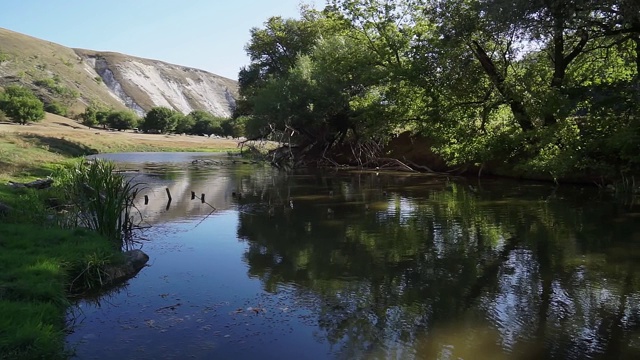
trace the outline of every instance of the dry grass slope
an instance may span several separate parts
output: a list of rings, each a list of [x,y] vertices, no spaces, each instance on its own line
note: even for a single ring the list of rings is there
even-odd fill
[[[77,113],[82,111],[90,101],[98,101],[118,109],[125,109],[124,105],[110,94],[107,88],[100,80],[96,80],[97,73],[90,71],[80,57],[70,48],[5,29],[0,28],[0,59],[4,59],[0,64],[0,86],[18,83],[29,87],[45,99],[60,100],[55,94],[43,88],[34,85],[35,81],[47,79],[51,79],[55,76],[60,77],[60,84],[79,93],[81,98],[69,104],[72,110]]]

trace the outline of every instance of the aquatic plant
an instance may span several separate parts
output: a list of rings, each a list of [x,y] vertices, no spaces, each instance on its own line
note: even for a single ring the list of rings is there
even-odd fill
[[[84,227],[95,231],[109,239],[115,246],[120,247],[126,246],[136,225],[131,214],[135,209],[134,200],[140,189],[141,184],[134,181],[117,172],[113,162],[101,160],[86,162],[79,162],[72,166],[64,169],[58,174],[57,179],[64,196],[71,207],[65,217],[64,225],[72,227]]]

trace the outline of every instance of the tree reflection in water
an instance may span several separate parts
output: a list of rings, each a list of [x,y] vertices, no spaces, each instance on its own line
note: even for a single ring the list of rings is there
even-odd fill
[[[249,244],[245,257],[251,276],[259,278],[268,292],[277,292],[280,287],[294,287],[317,317],[318,335],[328,340],[343,358],[539,359],[632,358],[640,355],[640,308],[639,255],[640,227],[626,208],[589,189],[573,188],[552,189],[548,184],[522,184],[491,181],[470,190],[463,180],[446,180],[432,177],[371,174],[343,175],[337,174],[260,176],[249,173],[237,181],[239,191],[249,195],[237,199],[241,207],[238,236]]]

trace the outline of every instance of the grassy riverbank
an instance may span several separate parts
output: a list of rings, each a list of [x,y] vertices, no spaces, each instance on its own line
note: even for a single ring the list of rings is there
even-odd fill
[[[69,305],[68,296],[72,290],[85,289],[91,275],[95,273],[96,265],[118,261],[118,251],[107,239],[91,231],[83,229],[60,229],[48,217],[47,200],[56,195],[56,190],[15,189],[2,182],[0,186],[0,201],[11,208],[8,214],[0,215],[0,359],[63,359],[68,357],[64,347],[66,310]],[[26,178],[33,176],[28,169],[17,167]],[[53,165],[43,163],[43,169]]]
[[[107,258],[115,256],[113,249],[106,240],[92,232],[80,229],[68,230],[41,227],[30,224],[0,224],[0,359],[53,359],[65,357],[64,340],[65,312],[68,305],[67,292],[74,281],[96,258]]]
[[[7,123],[0,123],[0,179],[3,183],[10,179],[25,179],[46,176],[51,173],[52,165],[62,163],[76,157],[100,153],[166,151],[237,151],[237,141],[228,139],[217,139],[200,136],[189,136],[157,134],[142,134],[130,132],[117,132],[87,127],[67,118],[47,113],[46,117],[42,122],[28,125],[22,125]]]
[[[54,359],[67,357],[64,347],[65,316],[70,288],[87,279],[78,278],[86,274],[86,270],[97,263],[108,261],[117,256],[117,252],[108,240],[91,231],[80,229],[62,229],[47,221],[47,201],[59,195],[55,190],[16,189],[7,185],[8,181],[27,181],[52,175],[56,168],[81,156],[99,153],[135,151],[222,151],[237,150],[237,141],[190,136],[138,134],[92,129],[65,118],[49,114],[43,122],[26,126],[0,122],[0,202],[12,208],[7,216],[0,215],[0,359]]]

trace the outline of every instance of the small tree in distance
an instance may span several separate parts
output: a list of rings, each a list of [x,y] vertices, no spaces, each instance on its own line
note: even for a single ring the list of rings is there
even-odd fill
[[[23,87],[14,85],[6,87],[4,94],[0,94],[0,110],[4,112],[13,122],[19,123],[25,125],[30,122],[36,122],[44,119],[45,114],[44,109],[44,104],[29,90]]]
[[[146,132],[155,131],[162,133],[173,131],[176,126],[178,120],[177,113],[175,110],[165,107],[153,107],[146,115],[143,122],[140,124],[141,130]]]
[[[136,127],[138,122],[138,117],[134,112],[125,110],[123,111],[118,111],[110,113],[107,118],[107,123],[110,127],[114,129],[121,130],[131,129]]]
[[[81,121],[83,125],[90,126],[94,126],[99,124],[106,127],[107,123],[107,117],[113,110],[101,104],[96,102],[92,102],[85,110],[80,116]]]

